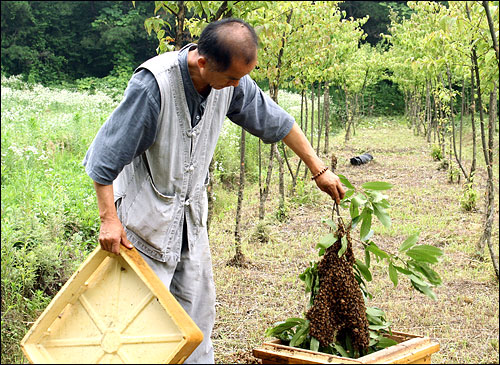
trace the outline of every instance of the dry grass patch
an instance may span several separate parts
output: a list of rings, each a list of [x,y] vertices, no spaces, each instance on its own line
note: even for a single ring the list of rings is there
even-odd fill
[[[387,181],[395,186],[387,192],[393,207],[389,210],[394,224],[389,230],[377,222],[373,224],[375,242],[388,251],[395,252],[402,241],[411,233],[420,232],[419,242],[434,245],[444,250],[444,256],[435,269],[442,275],[443,285],[435,289],[438,299],[434,301],[414,290],[403,277],[396,289],[388,278],[386,266],[381,263],[372,262],[373,281],[368,284],[374,297],[368,305],[378,307],[385,311],[395,330],[429,336],[439,340],[442,349],[432,357],[434,363],[498,363],[498,335],[499,295],[498,286],[488,254],[481,258],[475,257],[475,244],[482,231],[483,190],[481,194],[480,211],[475,213],[462,212],[458,201],[462,188],[456,184],[449,184],[446,172],[437,170],[438,165],[430,155],[430,148],[422,137],[415,136],[403,125],[395,124],[385,128],[371,129],[357,128],[357,134],[344,146],[343,135],[336,136],[331,143],[338,158],[337,173],[345,175],[356,187],[367,181]],[[217,317],[213,336],[216,363],[255,363],[259,361],[251,355],[252,349],[267,340],[264,331],[276,322],[303,315],[307,301],[303,284],[297,277],[317,255],[315,247],[318,240],[328,229],[320,220],[331,216],[332,201],[323,194],[304,204],[289,203],[288,221],[281,223],[272,218],[277,206],[277,199],[269,200],[266,206],[266,230],[271,238],[265,244],[252,237],[258,222],[258,188],[250,185],[245,191],[242,227],[243,251],[252,264],[248,269],[239,269],[226,266],[226,262],[234,255],[234,209],[228,209],[213,220],[210,233],[217,294]],[[375,159],[366,165],[350,166],[349,159],[364,152],[371,152]],[[498,218],[493,229],[493,241],[498,243]],[[270,196],[278,196],[277,181],[273,186]],[[315,189],[314,185],[306,181],[307,189]],[[359,258],[361,253],[358,246],[355,251]],[[348,212],[340,212],[347,219]]]

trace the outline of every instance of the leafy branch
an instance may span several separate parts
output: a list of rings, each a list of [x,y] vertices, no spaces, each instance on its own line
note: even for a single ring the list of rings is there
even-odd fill
[[[397,286],[400,274],[406,275],[415,289],[435,300],[436,296],[432,290],[432,286],[439,286],[442,282],[440,276],[429,266],[438,262],[438,258],[443,254],[442,250],[434,246],[425,244],[417,245],[418,233],[410,236],[399,246],[398,254],[393,254],[379,248],[371,239],[373,235],[372,224],[372,218],[374,214],[385,227],[391,227],[391,219],[386,209],[391,208],[386,196],[382,191],[392,189],[392,184],[385,182],[367,182],[361,186],[363,190],[359,191],[342,175],[338,175],[342,182],[348,189],[341,203],[342,208],[348,208],[352,220],[350,224],[354,229],[361,221],[360,234],[360,239],[365,251],[365,263],[357,259],[355,267],[360,275],[356,277],[362,288],[367,286],[364,280],[371,281],[372,277],[370,270],[371,255],[374,255],[377,261],[384,260],[388,263],[388,272],[390,280]],[[371,299],[372,295],[367,292],[366,293]],[[325,240],[328,245],[332,241]],[[322,245],[325,249],[330,246]]]
[[[429,245],[417,245],[418,234],[414,234],[405,239],[399,247],[397,254],[390,253],[377,246],[371,239],[374,233],[371,228],[374,215],[385,227],[391,227],[391,220],[387,210],[391,207],[386,195],[381,192],[393,188],[390,183],[377,181],[364,183],[358,190],[342,175],[338,175],[341,181],[348,189],[340,206],[349,210],[351,220],[346,229],[338,210],[338,206],[334,205],[332,218],[323,220],[330,228],[330,232],[321,237],[316,247],[320,257],[324,255],[326,250],[340,239],[339,258],[345,253],[348,243],[347,233],[360,224],[360,240],[356,240],[364,247],[365,261],[356,259],[353,267],[354,275],[366,300],[373,297],[368,291],[367,282],[372,281],[372,274],[370,269],[371,257],[374,256],[377,262],[384,261],[388,264],[387,272],[392,283],[397,286],[401,273],[407,277],[415,289],[435,300],[437,298],[431,287],[442,284],[441,277],[429,266],[438,262],[438,258],[443,254],[442,249]],[[323,348],[317,339],[309,335],[310,321],[302,318],[290,318],[268,329],[266,335],[280,339],[284,344],[346,357],[356,358],[396,344],[394,340],[385,335],[391,335],[391,323],[385,319],[385,314],[381,309],[374,307],[366,307],[366,313],[370,338],[369,346],[362,355],[353,347],[348,334],[338,334],[335,342]],[[312,307],[320,286],[320,280],[317,261],[312,261],[299,277],[305,284],[305,294],[310,293],[308,306]],[[337,224],[333,219],[337,212]]]

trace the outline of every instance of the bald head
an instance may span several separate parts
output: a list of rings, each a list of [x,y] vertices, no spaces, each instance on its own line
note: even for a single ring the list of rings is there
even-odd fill
[[[256,60],[258,43],[258,38],[253,28],[248,24],[240,19],[232,18],[229,18],[208,24],[203,31],[198,42],[198,53],[206,58],[215,67],[217,71],[224,71],[228,69],[234,59],[238,59],[246,64],[249,64]]]

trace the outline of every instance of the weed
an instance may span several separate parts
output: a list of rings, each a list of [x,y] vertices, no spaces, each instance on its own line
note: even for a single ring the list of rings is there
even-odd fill
[[[452,183],[456,181],[458,182],[460,180],[458,180],[460,176],[460,171],[452,164],[451,164],[448,170],[448,179],[450,183]]]
[[[263,221],[259,221],[256,226],[254,231],[250,238],[250,241],[255,242],[267,243],[271,241],[271,235],[269,231],[269,222]]]
[[[275,212],[275,217],[278,221],[279,222],[284,222],[288,219],[289,213],[289,208],[286,204],[282,203],[280,203]]]
[[[441,161],[443,158],[443,156],[441,148],[439,145],[434,144],[432,147],[431,151],[431,155],[434,160],[437,161]]]
[[[295,189],[295,193],[291,195],[290,200],[293,204],[300,205],[312,204],[317,203],[321,196],[321,192],[314,186],[308,181],[306,181],[299,176],[296,181]]]
[[[473,180],[469,182],[466,182],[463,186],[462,194],[460,197],[460,205],[464,211],[469,212],[476,210],[476,205],[478,198],[478,192],[476,188],[477,184],[476,185]]]

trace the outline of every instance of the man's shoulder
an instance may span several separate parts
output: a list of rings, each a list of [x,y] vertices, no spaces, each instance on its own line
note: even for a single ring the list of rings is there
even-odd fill
[[[140,65],[136,70],[137,71],[144,68],[151,70],[153,73],[165,70],[172,66],[176,64],[179,51],[174,51],[170,52],[166,52],[152,57],[147,60]]]

